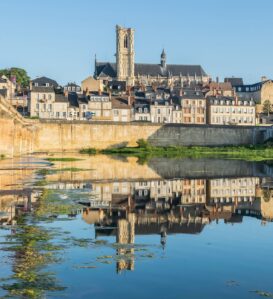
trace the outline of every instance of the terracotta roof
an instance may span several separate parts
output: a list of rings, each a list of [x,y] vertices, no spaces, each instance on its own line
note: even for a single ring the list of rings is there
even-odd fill
[[[225,90],[232,90],[232,84],[229,82],[218,82],[220,83],[214,82],[212,82],[209,84],[210,88],[210,89]]]

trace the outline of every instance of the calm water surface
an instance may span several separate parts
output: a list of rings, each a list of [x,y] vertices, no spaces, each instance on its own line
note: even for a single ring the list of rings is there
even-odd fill
[[[76,156],[71,154],[66,156],[80,159],[76,161],[46,161],[47,157],[39,156],[0,161],[0,298],[232,298],[252,298],[273,297],[273,224],[273,194],[272,167],[268,164],[223,160],[153,159],[142,165],[134,158],[95,156]]]

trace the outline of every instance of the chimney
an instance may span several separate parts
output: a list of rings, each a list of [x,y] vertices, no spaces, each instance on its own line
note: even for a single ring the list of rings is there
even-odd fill
[[[217,75],[216,80],[217,85],[219,82],[219,77]]]
[[[262,76],[261,78],[261,82],[264,82],[268,80],[266,76]]]
[[[100,97],[102,94],[102,92],[100,88],[99,87],[98,94]]]
[[[179,96],[182,97],[183,95],[183,89],[181,87],[179,91]]]

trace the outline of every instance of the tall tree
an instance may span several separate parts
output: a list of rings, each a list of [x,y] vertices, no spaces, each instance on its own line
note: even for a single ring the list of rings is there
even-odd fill
[[[272,111],[272,106],[270,101],[268,100],[266,100],[263,105],[263,112],[267,114],[268,117],[269,115]]]
[[[0,72],[0,76],[4,75],[10,78],[13,76],[17,77],[16,78],[16,82],[21,86],[19,87],[26,87],[29,85],[30,79],[30,78],[25,70],[20,68],[12,67],[13,68],[1,69]]]

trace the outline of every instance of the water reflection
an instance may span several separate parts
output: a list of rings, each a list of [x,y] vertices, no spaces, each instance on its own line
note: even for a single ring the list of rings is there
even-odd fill
[[[90,190],[90,201],[83,204],[90,206],[81,215],[88,224],[94,224],[96,237],[114,235],[119,245],[134,245],[135,235],[159,235],[159,241],[163,248],[166,246],[167,236],[171,234],[196,234],[201,233],[205,226],[214,221],[218,223],[221,219],[226,223],[239,223],[243,221],[243,217],[253,217],[260,219],[262,224],[273,219],[273,193],[271,189],[271,179],[254,177],[241,177],[237,178],[220,178],[207,180],[203,179],[189,179],[157,180],[130,182],[115,182],[91,183],[87,186]],[[117,261],[117,271],[134,269],[134,261],[132,257],[129,261]],[[121,248],[116,251],[119,256],[130,254],[134,254],[133,248]]]
[[[77,263],[81,266],[76,268],[79,274],[84,269],[95,269],[93,273],[100,273],[97,268],[100,261],[105,267],[103,274],[113,279],[110,273],[137,273],[147,279],[147,272],[140,266],[144,259],[154,258],[157,251],[175,255],[172,236],[179,240],[179,236],[201,236],[205,234],[206,229],[216,224],[220,229],[225,224],[243,224],[246,220],[251,219],[260,226],[269,226],[273,218],[273,192],[272,167],[266,164],[237,161],[195,160],[151,160],[148,165],[139,165],[136,158],[123,159],[104,157],[81,157],[82,160],[69,163],[57,162],[53,165],[45,164],[37,164],[36,160],[13,162],[13,165],[0,166],[0,225],[10,228],[0,239],[0,258],[8,260],[10,269],[5,272],[0,270],[0,278],[5,278],[1,288],[7,292],[2,295],[21,298],[42,298],[55,291],[61,291],[70,298],[76,297],[72,290],[64,291],[64,287],[72,286],[76,291],[77,285],[71,279]],[[118,292],[111,284],[104,285],[103,280],[93,274],[92,278],[117,298]],[[163,275],[167,269],[167,264],[165,269],[161,265],[157,268]],[[64,233],[58,235],[53,232],[56,227]],[[151,239],[151,244],[155,247],[149,247],[146,242]],[[59,280],[57,268],[63,274]],[[89,285],[81,283],[81,287],[87,289]],[[61,264],[60,268],[53,266],[56,262]],[[114,272],[111,267],[112,263],[116,266]],[[161,263],[154,260],[155,267]],[[82,274],[81,278],[84,282],[86,275]],[[59,260],[60,250],[63,260]],[[189,259],[194,258],[189,251]]]

